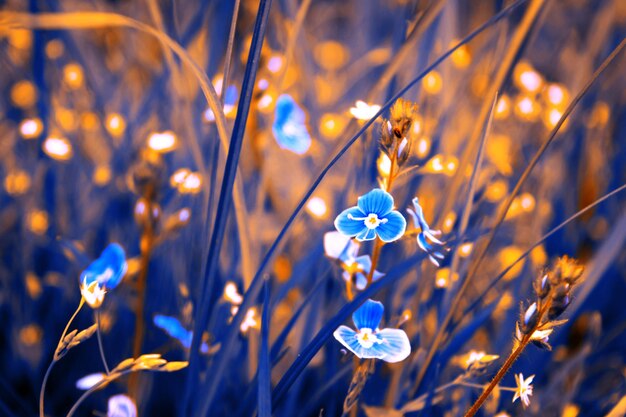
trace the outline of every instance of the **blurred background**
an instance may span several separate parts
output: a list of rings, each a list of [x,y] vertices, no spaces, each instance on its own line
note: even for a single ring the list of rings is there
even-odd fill
[[[273,0],[259,63],[245,73],[259,1],[0,0],[0,416],[38,416],[39,389],[63,329],[80,301],[79,274],[112,241],[125,248],[129,267],[122,283],[108,294],[99,314],[104,351],[111,365],[140,353],[159,353],[169,360],[187,360],[198,307],[202,302],[211,313],[192,367],[173,373],[141,373],[137,381],[124,377],[89,395],[75,415],[106,415],[110,396],[128,393],[142,416],[200,415],[204,388],[217,384],[206,415],[254,415],[263,296],[254,296],[241,324],[232,320],[263,258],[301,199],[333,155],[396,93],[452,47],[486,22],[488,26],[415,83],[402,97],[417,104],[419,113],[411,129],[411,155],[392,192],[397,209],[405,215],[417,195],[432,228],[441,230],[450,253],[438,268],[427,260],[410,235],[383,249],[377,270],[401,276],[371,297],[385,303],[385,324],[401,320],[411,342],[412,356],[397,365],[376,362],[353,413],[370,416],[457,416],[469,408],[481,390],[454,386],[410,411],[400,411],[408,402],[449,382],[464,372],[464,355],[473,350],[506,357],[510,353],[520,304],[531,299],[533,279],[558,256],[569,255],[585,265],[585,279],[567,312],[568,321],[551,336],[552,352],[528,348],[501,385],[515,388],[513,373],[536,374],[530,408],[525,409],[505,391],[492,395],[481,415],[605,416],[626,393],[626,268],[626,194],[621,191],[581,214],[536,247],[485,294],[488,284],[554,227],[626,182],[626,55],[621,51],[593,82],[559,130],[518,193],[463,298],[448,334],[416,389],[414,385],[435,336],[486,235],[495,225],[499,209],[570,103],[626,34],[626,3],[621,0],[370,0]],[[347,303],[341,267],[324,255],[323,238],[338,214],[375,186],[390,166],[379,148],[381,125],[379,117],[335,164],[314,191],[261,274],[267,281],[273,388],[319,332]],[[330,336],[272,411],[277,416],[341,416],[353,371],[351,354]],[[214,276],[204,278],[228,147],[245,76],[254,85],[237,174],[225,234]],[[65,415],[83,392],[75,385],[81,377],[103,371],[95,337],[78,346],[55,365],[46,390],[46,416]],[[476,170],[476,187],[467,230],[459,234],[460,218],[466,205],[469,177]],[[497,91],[498,96],[481,166],[475,166],[476,151]],[[86,328],[95,322],[91,309],[83,309],[71,328]],[[492,365],[474,381],[485,384],[499,367]],[[227,365],[214,382],[216,357]],[[457,253],[459,267],[450,275],[452,256]],[[225,339],[234,325],[237,336],[231,344]],[[201,300],[203,286],[211,286],[210,298]]]

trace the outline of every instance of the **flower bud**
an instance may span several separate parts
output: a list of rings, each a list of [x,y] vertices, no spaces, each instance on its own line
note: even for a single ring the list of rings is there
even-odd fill
[[[520,319],[521,325],[521,330],[524,334],[528,334],[529,332],[533,330],[537,323],[539,316],[536,302],[532,303],[522,315]]]

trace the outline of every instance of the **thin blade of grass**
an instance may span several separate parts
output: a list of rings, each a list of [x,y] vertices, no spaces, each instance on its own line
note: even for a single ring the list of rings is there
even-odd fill
[[[626,189],[626,184],[625,184],[606,194],[577,212],[542,236],[541,238],[532,245],[513,262],[509,265],[494,279],[490,283],[481,293],[463,312],[462,316],[467,316],[473,309],[477,307],[480,302],[487,294],[491,290],[500,282],[505,275],[521,261],[527,257],[533,250],[544,242],[551,236],[579,217],[586,213],[606,200]],[[451,326],[456,326],[457,322]]]
[[[270,294],[268,282],[266,280],[265,285],[263,308],[261,327],[261,336],[258,366],[258,417],[271,417],[272,412],[271,395],[271,373],[269,349],[269,344],[270,306]]]
[[[248,58],[244,75],[239,103],[228,153],[213,232],[211,238],[207,260],[207,268],[202,286],[201,301],[197,308],[194,327],[194,335],[192,340],[187,390],[190,390],[195,379],[194,375],[197,371],[202,331],[206,328],[209,319],[211,308],[208,304],[211,299],[211,281],[216,275],[219,255],[223,240],[226,227],[226,222],[232,203],[232,190],[234,183],[251,101],[263,42],[265,36],[272,0],[260,0]],[[201,415],[206,415],[214,397],[220,380],[216,377],[209,379],[209,389],[202,398],[199,409]],[[223,368],[223,363],[217,362],[218,369]],[[230,330],[238,325],[233,323]]]

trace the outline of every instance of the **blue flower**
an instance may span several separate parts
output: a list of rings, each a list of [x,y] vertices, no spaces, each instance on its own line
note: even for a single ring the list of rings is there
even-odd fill
[[[282,148],[301,155],[307,152],[311,144],[311,137],[307,130],[305,113],[289,95],[284,94],[278,97],[275,108],[274,121],[272,128],[273,133],[278,145]]]
[[[418,201],[416,196],[412,201],[415,210],[407,209],[407,211],[413,219],[416,228],[420,228],[420,232],[417,236],[417,241],[418,245],[423,251],[427,253],[432,263],[437,266],[440,266],[440,262],[444,259],[445,243],[436,238],[435,235],[440,235],[440,231],[431,229],[425,220],[423,210]]]
[[[341,263],[344,270],[342,275],[344,280],[349,281],[354,278],[355,287],[359,290],[364,290],[367,285],[367,277],[370,272],[372,263],[369,255],[363,255],[358,257],[346,260]],[[372,277],[372,281],[376,281],[385,275],[376,270],[374,270]]]
[[[193,336],[193,332],[184,328],[177,318],[157,314],[154,317],[153,321],[155,325],[163,330],[171,337],[179,341],[185,348],[189,349],[191,345]],[[207,353],[209,349],[208,345],[203,341],[201,348],[201,353]]]
[[[127,269],[127,263],[124,249],[118,243],[111,243],[105,248],[100,257],[93,261],[80,275],[80,282],[88,286],[97,280],[98,285],[108,290],[114,289],[122,279]]]
[[[411,349],[410,343],[408,337],[404,331],[400,329],[386,328],[381,330],[378,328],[384,311],[384,306],[379,302],[370,299],[355,311],[352,317],[354,323],[357,329],[357,331],[343,325],[338,328],[333,334],[338,341],[357,356],[362,359],[373,358],[380,359],[392,363],[399,362],[407,358],[410,353]]]
[[[393,197],[388,193],[381,189],[375,189],[358,198],[358,205],[347,209],[337,216],[334,223],[337,230],[346,236],[355,237],[360,241],[374,240],[377,235],[384,242],[391,242],[397,240],[404,234],[406,227],[406,221],[402,215],[397,211],[393,210]]]

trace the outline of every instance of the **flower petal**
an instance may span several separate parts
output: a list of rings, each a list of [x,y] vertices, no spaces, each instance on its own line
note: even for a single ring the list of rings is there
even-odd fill
[[[358,234],[354,237],[359,241],[367,241],[375,239],[376,235],[376,229],[370,229],[364,226],[364,229]]]
[[[334,231],[325,233],[323,240],[325,255],[333,259],[338,259],[345,262],[354,258],[358,252],[359,244],[355,242],[348,236],[336,231]]]
[[[399,362],[407,358],[411,351],[410,342],[407,335],[403,330],[399,329],[386,328],[377,332],[376,336],[382,339],[383,343],[377,343],[372,347],[375,348],[380,352],[384,353],[386,355],[381,360],[392,363]]]
[[[352,237],[357,235],[363,231],[363,229],[367,229],[365,225],[363,220],[353,220],[353,218],[363,218],[367,216],[357,207],[355,206],[349,208],[345,210],[337,216],[334,222],[335,228],[341,233],[346,236]]]
[[[406,229],[406,221],[402,215],[397,211],[392,211],[382,218],[388,221],[380,224],[376,229],[374,229],[382,241],[387,242],[391,242],[396,240],[400,238],[404,233]]]
[[[355,325],[358,329],[368,328],[374,330],[378,328],[384,311],[384,307],[382,303],[369,299],[353,313],[352,318]]]
[[[127,269],[126,255],[122,246],[116,243],[111,243],[105,248],[100,257],[113,271],[113,275],[105,282],[101,283],[108,289],[112,289],[117,286],[125,274]]]
[[[127,269],[127,264],[124,250],[118,243],[112,243],[105,248],[100,257],[93,261],[85,270],[81,272],[80,279],[81,284],[86,282],[87,286],[96,281],[103,287],[110,290],[116,287],[122,279]]]
[[[358,357],[362,358],[364,348],[361,345],[358,341],[357,337],[357,333],[352,329],[344,325],[342,325],[337,328],[333,334],[336,340],[340,342],[344,346]]]
[[[373,189],[373,190],[358,198],[358,206],[364,213],[368,214],[375,213],[379,218],[384,216],[392,210],[394,201],[392,195],[381,189]]]

